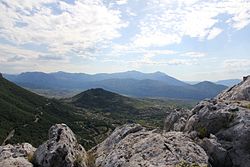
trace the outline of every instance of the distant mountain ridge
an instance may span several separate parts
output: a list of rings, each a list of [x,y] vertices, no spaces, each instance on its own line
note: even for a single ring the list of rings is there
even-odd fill
[[[144,73],[136,71],[130,71],[117,73],[113,73],[109,74],[105,73],[93,74],[93,75],[82,73],[68,73],[60,71],[61,72],[50,73],[34,72],[30,72],[22,73],[18,75],[11,75],[5,74],[4,76],[9,80],[23,87],[31,89],[39,89],[62,90],[75,90],[77,89],[82,91],[93,88],[101,88],[118,93],[127,95],[131,96],[142,97],[161,97],[183,99],[198,99],[210,98],[216,96],[220,92],[227,87],[219,85],[213,83],[207,84],[202,87],[198,85],[191,85],[165,74],[161,72],[149,73]]]
[[[229,79],[225,80],[220,80],[214,83],[224,85],[230,87],[237,84],[241,82],[241,80],[239,79]]]
[[[231,87],[241,82],[243,80],[237,79],[225,79],[227,80],[222,80],[214,81],[211,83],[213,83],[226,86],[229,87]],[[192,85],[197,84],[201,82],[205,82],[203,81],[184,81],[187,83]],[[210,82],[212,81],[208,81]]]

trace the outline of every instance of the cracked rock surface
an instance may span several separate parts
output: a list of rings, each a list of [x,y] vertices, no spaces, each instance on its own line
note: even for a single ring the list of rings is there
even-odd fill
[[[3,167],[33,167],[32,163],[28,160],[30,155],[31,158],[33,154],[35,150],[35,149],[33,146],[28,143],[22,143],[24,144],[11,145],[9,144],[4,146],[0,146],[0,166]]]
[[[141,167],[139,166],[148,167],[174,167],[183,161],[190,164],[195,163],[201,166],[208,165],[208,157],[205,152],[200,146],[196,144],[190,139],[188,135],[181,132],[169,132],[162,134],[157,133],[153,131],[147,131],[138,124],[127,124],[123,126],[116,129],[105,141],[100,144],[95,148],[91,150],[96,157],[95,164],[98,167]]]
[[[196,132],[197,136],[203,141],[198,142],[205,150],[209,156],[209,160],[212,165],[216,167],[250,167],[250,97],[250,76],[246,76],[242,82],[223,92],[213,99],[205,100],[202,101],[193,108],[192,113],[186,124],[184,131],[190,134]]]
[[[73,166],[82,167],[86,167],[86,162],[85,164],[86,156],[86,152],[84,148],[79,144],[78,143],[74,134],[70,128],[67,125],[63,124],[57,124],[53,126],[52,126],[49,131],[49,140],[44,143],[38,147],[34,154],[34,162],[37,166],[46,167],[75,167]]]

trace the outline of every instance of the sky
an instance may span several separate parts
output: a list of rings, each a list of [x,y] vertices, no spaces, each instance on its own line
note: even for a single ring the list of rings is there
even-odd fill
[[[60,0],[0,0],[0,72],[13,74],[28,71],[36,71],[51,72],[60,71],[90,73],[110,73],[134,70],[145,72],[151,72],[160,71],[179,79],[191,81],[200,80],[215,80],[238,78],[250,74],[250,0]]]

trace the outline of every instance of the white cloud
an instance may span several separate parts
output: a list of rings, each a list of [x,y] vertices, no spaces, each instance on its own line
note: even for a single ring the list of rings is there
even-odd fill
[[[173,50],[161,49],[150,49],[138,47],[134,45],[123,45],[116,44],[112,45],[112,52],[108,54],[112,57],[119,57],[124,55],[133,54],[146,55],[144,54],[157,55],[172,55],[177,53],[177,52]]]
[[[147,47],[154,46],[159,47],[175,43],[180,43],[181,39],[178,35],[170,34],[166,34],[159,32],[151,32],[151,30],[146,28],[145,29],[147,30],[145,30],[140,34],[136,36],[135,37],[134,42],[134,46],[139,47]]]
[[[207,37],[208,40],[214,39],[216,37],[223,31],[222,29],[214,27],[214,28],[211,29]]]
[[[193,58],[201,58],[206,56],[206,54],[201,52],[187,52],[180,55],[183,56]]]
[[[243,9],[238,13],[230,20],[228,21],[231,22],[233,27],[238,30],[242,29],[243,28],[249,24],[250,22],[250,9],[248,8],[249,9],[244,9],[244,7],[240,8]]]
[[[238,0],[203,1],[199,0],[156,0],[152,1],[148,1],[147,6],[145,17],[141,20],[139,25],[140,31],[134,40],[135,44],[141,47],[160,46],[171,44],[176,44],[180,43],[183,37],[186,36],[197,38],[202,41],[216,38],[223,30],[219,25],[222,23],[235,29],[238,30],[242,29],[250,23],[250,1]],[[226,15],[230,18],[225,20],[220,19],[221,15]]]
[[[197,60],[198,59],[173,59],[158,61],[153,60],[149,59],[147,59],[143,58],[145,59],[134,61],[133,63],[137,65],[138,66],[143,66],[147,65],[156,66],[154,67],[158,66],[173,65],[173,66],[186,65],[184,66],[190,65],[194,65],[198,63]]]
[[[128,0],[116,0],[116,2],[118,5],[122,5],[127,4]]]
[[[93,48],[99,44],[113,39],[120,36],[119,29],[127,26],[127,23],[121,20],[120,11],[106,7],[101,0],[76,0],[73,4],[69,4],[63,1],[55,0],[40,0],[36,1],[22,0],[15,0],[11,1],[3,0],[0,4],[0,37],[1,37],[18,44],[25,44],[30,43],[43,44],[48,46],[48,50],[52,53],[63,54],[70,52],[76,52],[91,48]],[[57,5],[57,9],[52,8],[49,4],[53,4],[53,3]]]
[[[18,47],[6,44],[0,44],[0,66],[6,65],[13,66],[17,66],[25,68],[27,68],[27,66],[32,66],[35,64],[37,64],[37,66],[44,66],[44,62],[46,64],[45,66],[51,65],[51,63],[55,62],[59,63],[64,63],[69,62],[69,57],[62,55],[51,55],[48,53],[30,50],[20,47]]]
[[[42,55],[45,53],[29,50],[17,47],[10,45],[4,44],[0,44],[0,48],[1,54],[2,59],[6,58],[7,60],[10,56],[11,57],[14,55],[22,56],[26,58],[36,58],[40,56],[38,55]]]
[[[231,73],[244,72],[248,72],[248,76],[250,72],[250,60],[248,59],[227,59],[229,60],[225,60],[223,63],[223,69],[228,72]]]

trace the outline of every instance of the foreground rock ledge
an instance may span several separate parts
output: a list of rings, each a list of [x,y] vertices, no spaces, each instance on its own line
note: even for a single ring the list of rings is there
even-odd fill
[[[0,146],[0,167],[31,167],[33,166],[31,162],[30,163],[32,157],[35,150],[35,148],[31,145],[28,143],[22,143],[24,144],[11,145],[9,144],[5,146]]]
[[[103,142],[91,150],[90,150],[89,154],[91,154],[96,158],[95,162],[95,166],[100,167],[165,167],[174,167],[180,164],[184,163],[188,165],[195,164],[201,166],[208,166],[208,157],[203,149],[192,141],[189,136],[180,132],[170,132],[163,134],[156,133],[152,131],[147,131],[138,124],[128,124],[118,128]]]
[[[192,141],[187,134],[183,134],[182,132],[170,132],[162,134],[152,131],[148,131],[138,124],[127,124],[117,128],[106,140],[92,149],[87,154],[83,147],[77,143],[74,133],[64,124],[56,124],[49,129],[49,140],[39,146],[37,150],[29,144],[24,144],[15,146],[9,145],[0,147],[0,167],[30,167],[34,166],[43,167],[114,167],[175,167],[179,165],[198,165],[201,167],[208,165],[208,157],[203,149]]]

